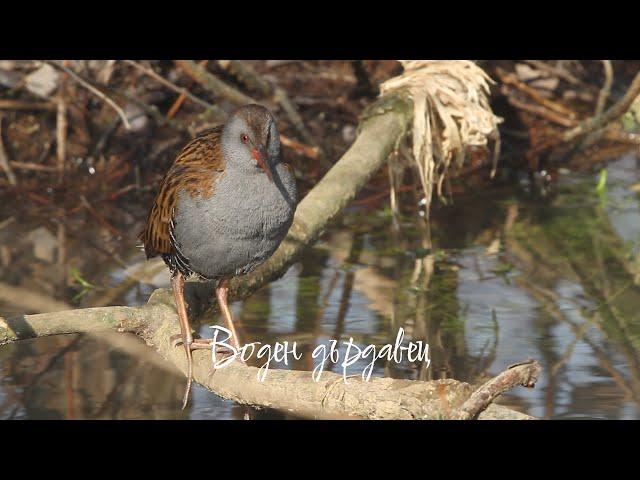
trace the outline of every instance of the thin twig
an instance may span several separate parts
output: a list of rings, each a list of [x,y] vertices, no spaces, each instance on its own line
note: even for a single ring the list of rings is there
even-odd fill
[[[60,85],[57,97],[56,134],[56,149],[57,159],[58,181],[60,182],[63,180],[65,167],[66,153],[66,136],[67,128],[66,105],[64,98],[65,86],[64,78]]]
[[[9,161],[9,164],[14,168],[18,170],[27,170],[47,172],[57,172],[59,168],[55,167],[31,162]]]
[[[117,112],[122,121],[124,126],[127,130],[131,130],[131,126],[124,111],[110,98],[78,74],[69,68],[55,61],[46,60],[46,62],[63,71],[69,75],[82,86],[101,99]]]
[[[273,96],[275,101],[276,101],[280,104],[294,126],[302,136],[305,141],[311,144],[315,144],[315,143],[296,108],[289,98],[285,91],[279,87],[275,87]]]
[[[595,116],[601,115],[604,109],[607,100],[610,94],[613,82],[613,72],[612,65],[610,60],[602,60],[605,76],[605,81],[601,90],[598,97],[597,104],[595,112]]]
[[[290,148],[296,152],[312,159],[317,159],[319,155],[319,147],[307,145],[303,143],[299,142],[281,134],[280,138],[282,145]]]
[[[17,181],[14,173],[12,169],[5,150],[2,138],[2,116],[0,116],[0,165],[5,172],[8,179],[9,183],[13,186],[17,185]]]
[[[576,125],[575,121],[560,115],[555,112],[548,109],[541,105],[535,105],[524,102],[512,96],[508,96],[507,99],[510,104],[519,109],[543,118],[557,124],[567,127],[572,127]]]
[[[524,93],[533,99],[533,100],[547,108],[567,117],[571,119],[575,119],[575,113],[566,107],[542,96],[538,90],[519,80],[516,75],[497,67],[496,72],[503,84],[508,85]]]
[[[163,77],[150,68],[146,67],[139,63],[131,60],[124,60],[124,62],[138,69],[173,91],[182,95],[196,103],[212,111],[215,115],[224,116],[224,112],[218,107],[196,96],[184,88],[178,86]]]
[[[56,110],[56,104],[52,102],[30,102],[19,100],[4,99],[0,99],[0,110]]]
[[[186,96],[183,92],[175,101],[168,111],[166,115],[169,119],[173,118],[177,112],[180,108],[186,98]],[[197,64],[204,67],[208,64],[208,60],[203,60]]]

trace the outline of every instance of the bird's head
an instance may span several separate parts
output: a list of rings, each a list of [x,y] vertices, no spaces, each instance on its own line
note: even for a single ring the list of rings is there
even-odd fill
[[[222,148],[226,162],[230,162],[232,166],[247,171],[259,169],[273,182],[273,169],[280,160],[280,140],[274,117],[269,110],[262,106],[254,104],[249,104],[239,108],[231,115],[222,132]]]

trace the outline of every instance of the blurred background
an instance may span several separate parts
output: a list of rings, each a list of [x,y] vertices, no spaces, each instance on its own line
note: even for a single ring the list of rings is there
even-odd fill
[[[600,117],[624,99],[640,66],[639,61],[506,61],[476,62],[494,81],[490,94],[491,109],[503,120],[499,125],[501,152],[493,177],[493,148],[467,148],[464,163],[447,171],[441,192],[434,196],[428,224],[419,177],[407,161],[407,144],[369,183],[326,232],[283,277],[232,306],[248,341],[297,341],[304,358],[287,368],[313,370],[310,352],[321,342],[352,337],[360,344],[391,343],[402,326],[410,339],[427,341],[431,348],[431,365],[378,363],[373,375],[415,379],[455,378],[477,385],[514,363],[530,357],[539,360],[544,372],[534,390],[515,389],[498,402],[540,418],[640,418],[640,173],[639,166],[640,100],[576,144],[555,140],[587,118]],[[154,289],[169,286],[169,273],[160,259],[146,261],[137,238],[160,181],[180,148],[197,133],[220,122],[238,105],[259,100],[277,116],[285,160],[294,166],[301,198],[354,142],[362,112],[379,95],[381,83],[403,73],[398,61],[201,60],[197,61],[0,61],[0,317],[99,306],[144,304]],[[180,410],[185,376],[132,334],[62,335],[0,346],[0,418],[242,418],[242,409],[196,385],[188,408]],[[219,316],[206,313],[197,324],[205,337]],[[278,411],[259,411],[256,418],[290,418]]]

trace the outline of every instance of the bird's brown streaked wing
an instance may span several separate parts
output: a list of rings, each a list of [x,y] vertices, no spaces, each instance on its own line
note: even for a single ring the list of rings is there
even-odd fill
[[[198,196],[209,198],[213,193],[215,183],[224,171],[224,163],[220,146],[221,126],[203,132],[186,145],[174,162],[162,181],[157,195],[147,218],[144,230],[140,233],[140,238],[143,242],[147,258],[162,254],[173,253],[170,231],[179,193],[184,191],[193,197]]]

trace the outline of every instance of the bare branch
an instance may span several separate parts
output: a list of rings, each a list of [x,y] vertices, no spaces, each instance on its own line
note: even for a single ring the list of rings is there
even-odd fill
[[[497,376],[485,383],[470,396],[458,410],[455,417],[459,419],[473,419],[477,418],[479,414],[487,408],[496,397],[517,385],[521,385],[528,388],[533,388],[540,374],[540,365],[534,360],[530,360],[512,366]]]

